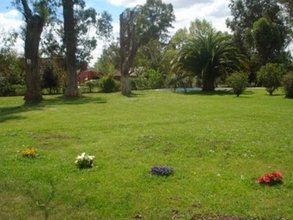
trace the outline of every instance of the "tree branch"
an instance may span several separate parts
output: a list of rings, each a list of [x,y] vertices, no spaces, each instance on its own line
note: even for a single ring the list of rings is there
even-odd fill
[[[21,2],[23,6],[24,11],[24,15],[27,20],[31,18],[32,16],[32,12],[28,5],[28,4],[27,0],[21,0]]]

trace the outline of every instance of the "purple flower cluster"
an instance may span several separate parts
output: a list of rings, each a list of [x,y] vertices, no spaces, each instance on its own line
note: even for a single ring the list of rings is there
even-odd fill
[[[150,172],[152,172],[150,173],[156,175],[161,176],[168,176],[172,174],[173,174],[173,169],[167,166],[155,166],[153,167],[152,167]]]

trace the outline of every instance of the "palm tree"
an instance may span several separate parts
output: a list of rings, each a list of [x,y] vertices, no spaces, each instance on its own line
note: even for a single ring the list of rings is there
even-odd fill
[[[235,68],[239,67],[240,56],[237,49],[233,45],[230,36],[221,32],[217,32],[212,30],[207,33],[203,34],[199,34],[192,38],[183,46],[182,50],[178,53],[177,60],[175,64],[176,68],[189,73],[185,75],[194,75],[202,80],[202,90],[206,92],[210,91],[214,91],[215,87],[215,81],[222,73]]]

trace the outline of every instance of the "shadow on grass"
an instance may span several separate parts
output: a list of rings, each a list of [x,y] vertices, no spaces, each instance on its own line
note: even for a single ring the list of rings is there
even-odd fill
[[[66,98],[62,96],[53,97],[53,98],[46,99],[46,95],[45,98],[41,103],[37,104],[23,104],[18,106],[6,107],[0,107],[0,123],[11,120],[21,120],[26,118],[24,115],[18,115],[25,112],[34,111],[40,111],[47,106],[58,105],[76,105],[92,103],[97,104],[103,104],[108,102],[105,99],[97,97],[84,96],[79,98]]]
[[[58,104],[65,105],[76,105],[92,103],[97,104],[103,104],[107,103],[107,100],[99,97],[96,97],[84,96],[77,98],[66,98],[63,96],[56,96],[56,97],[48,99],[46,99],[40,103],[41,106],[52,105],[60,105]]]
[[[209,92],[195,91],[191,91],[184,93],[186,92],[175,92],[183,95],[192,95],[209,96],[233,96],[237,97],[236,96],[233,92],[234,91],[229,90],[226,90],[222,91],[217,91]],[[244,95],[251,95],[256,94],[252,91],[246,91],[237,98],[248,98],[243,96]]]

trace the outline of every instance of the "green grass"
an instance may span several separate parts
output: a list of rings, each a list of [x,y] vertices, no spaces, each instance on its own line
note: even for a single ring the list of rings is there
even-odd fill
[[[293,157],[293,100],[287,99],[280,93],[270,98],[263,89],[250,89],[239,98],[226,92],[206,94],[198,93],[186,95],[179,93],[148,91],[139,91],[130,99],[117,94],[87,94],[84,98],[77,100],[65,100],[56,96],[45,96],[45,100],[38,106],[24,106],[22,97],[0,97],[0,219],[40,219],[48,217],[52,219],[132,219],[139,214],[144,219],[190,219],[196,216],[235,216],[247,218],[281,219],[293,219]],[[256,178],[269,171],[281,170],[285,176],[284,184],[271,187],[257,185]],[[76,156],[84,151],[96,156],[94,169],[78,170],[74,163]],[[174,175],[167,177],[150,176],[149,169],[155,165],[168,165],[175,169]],[[36,147],[39,151],[39,156],[34,159],[21,158],[21,150],[27,147]]]

